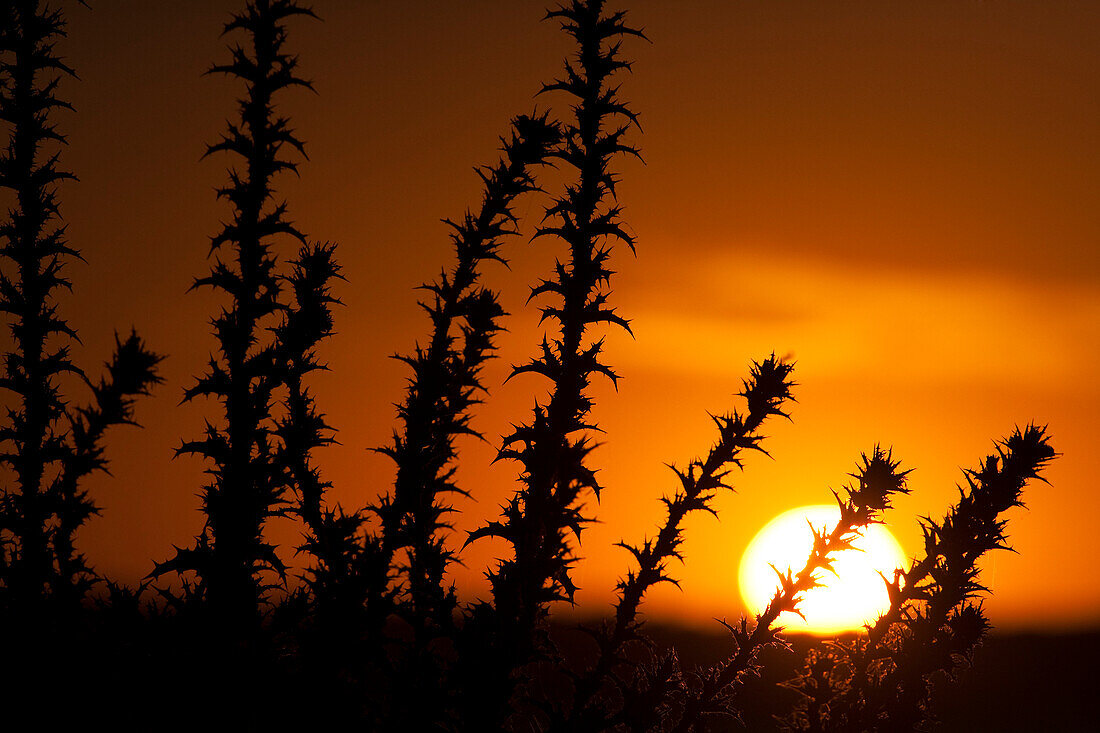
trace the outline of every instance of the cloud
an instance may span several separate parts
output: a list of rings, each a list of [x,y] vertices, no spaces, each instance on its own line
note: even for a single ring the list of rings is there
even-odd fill
[[[991,274],[844,268],[820,262],[782,258],[733,259],[719,256],[672,277],[687,279],[678,299],[640,297],[631,310],[638,343],[623,354],[630,366],[702,374],[739,374],[747,354],[791,352],[799,362],[802,379],[824,376],[856,377],[882,382],[935,383],[977,380],[1008,385],[1049,386],[1083,376],[1100,355],[1100,289],[1071,284],[1024,281]]]

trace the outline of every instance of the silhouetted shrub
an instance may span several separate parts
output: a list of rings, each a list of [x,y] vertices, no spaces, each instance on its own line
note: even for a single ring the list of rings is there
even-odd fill
[[[215,258],[209,275],[196,279],[193,288],[208,287],[227,296],[229,302],[212,321],[219,352],[211,356],[208,369],[184,395],[184,402],[200,397],[216,399],[224,411],[223,421],[207,422],[203,438],[184,442],[176,453],[201,455],[209,464],[210,481],[201,493],[206,525],[192,548],[178,549],[173,559],[157,565],[151,575],[154,579],[168,572],[194,573],[196,584],[186,588],[184,601],[206,601],[219,627],[234,635],[247,634],[258,625],[270,581],[263,578],[265,571],[285,577],[285,566],[263,534],[265,523],[286,508],[290,479],[313,480],[306,462],[309,450],[324,439],[293,434],[290,447],[298,452],[291,462],[298,475],[291,475],[277,435],[281,429],[285,437],[301,427],[290,424],[316,418],[300,378],[316,368],[310,350],[330,332],[326,282],[337,275],[330,247],[312,247],[288,218],[286,204],[277,201],[273,182],[278,174],[298,169],[287,151],[305,152],[288,119],[275,114],[275,96],[288,88],[311,86],[297,75],[297,58],[285,52],[287,18],[313,14],[292,0],[255,0],[226,24],[224,33],[244,32],[249,44],[230,46],[230,62],[213,66],[208,73],[224,74],[244,81],[246,94],[239,100],[239,120],[229,122],[221,140],[208,146],[205,154],[229,153],[244,169],[230,168],[229,181],[217,194],[231,205],[232,217],[211,240],[210,255]],[[289,277],[280,273],[273,240],[281,235],[300,242],[304,247]],[[277,419],[274,403],[289,385],[292,408],[286,422]],[[288,281],[294,290],[295,302],[288,305],[283,290]]]
[[[156,370],[162,357],[149,350],[135,332],[119,338],[103,375],[93,381],[74,363],[69,349],[79,338],[60,310],[59,292],[73,288],[66,269],[81,254],[68,242],[57,198],[60,184],[75,177],[60,165],[60,150],[66,140],[56,127],[55,112],[71,106],[57,95],[61,79],[75,75],[54,49],[66,26],[61,12],[35,0],[0,3],[0,117],[7,126],[7,142],[0,156],[0,186],[14,194],[6,217],[0,225],[0,305],[12,337],[4,353],[0,385],[11,397],[0,432],[0,467],[3,482],[0,509],[0,686],[3,691],[5,725],[17,730],[24,725],[23,711],[32,711],[40,697],[52,697],[55,708],[71,705],[75,712],[87,697],[78,694],[83,675],[80,663],[84,649],[94,646],[95,632],[81,605],[92,588],[108,586],[74,544],[75,534],[100,510],[85,488],[86,478],[109,467],[103,442],[110,427],[135,423],[135,402],[161,381]],[[71,402],[65,379],[91,393],[85,404]],[[64,725],[66,713],[54,712],[53,720]]]
[[[1040,479],[1042,471],[1055,456],[1045,429],[1032,425],[996,444],[996,453],[982,460],[978,469],[965,471],[966,487],[960,489],[960,500],[941,521],[923,520],[925,554],[889,582],[890,608],[857,639],[824,648],[792,684],[805,698],[788,721],[794,730],[856,731],[916,728],[929,720],[928,696],[935,673],[953,674],[967,663],[989,626],[976,595],[986,590],[978,579],[977,561],[990,550],[1007,548],[1002,512],[1021,505],[1021,491],[1029,480]]]
[[[103,440],[110,426],[134,423],[135,400],[161,381],[156,368],[162,357],[148,350],[136,333],[119,339],[105,374],[94,384],[72,360],[69,349],[78,336],[59,311],[58,292],[73,287],[64,269],[81,254],[68,243],[57,200],[59,184],[75,177],[60,166],[58,148],[66,144],[53,119],[55,110],[72,108],[56,94],[60,79],[74,74],[53,49],[65,26],[61,12],[35,0],[4,3],[0,16],[0,118],[8,124],[8,142],[0,157],[0,186],[14,192],[14,203],[0,229],[5,270],[0,275],[0,310],[7,315],[13,350],[5,353],[0,385],[16,398],[0,431],[0,463],[9,470],[0,507],[0,611],[12,625],[39,623],[50,610],[75,610],[87,590],[100,579],[72,543],[77,530],[100,511],[81,485],[90,474],[107,469]],[[63,394],[61,380],[68,375],[84,382],[92,394],[87,406],[72,405]]]

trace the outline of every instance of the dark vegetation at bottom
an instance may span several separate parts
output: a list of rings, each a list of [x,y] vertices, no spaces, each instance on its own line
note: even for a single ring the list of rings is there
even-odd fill
[[[1092,700],[1095,695],[1094,667],[1100,651],[1100,629],[1059,633],[1021,633],[995,632],[986,636],[974,654],[973,665],[952,681],[943,676],[935,681],[932,709],[937,718],[936,733],[1083,731],[1094,729],[1097,720]],[[762,677],[747,682],[743,711],[744,725],[733,722],[711,728],[715,731],[781,731],[771,712],[794,703],[794,694],[781,686],[798,668],[808,649],[823,642],[822,638],[803,634],[787,634],[790,651],[775,646],[762,654]],[[727,637],[720,632],[661,624],[648,626],[649,636],[660,646],[676,649],[685,666],[707,666],[718,662],[729,650]],[[565,636],[576,638],[576,631],[563,630]]]
[[[642,608],[652,586],[675,582],[687,515],[711,512],[750,454],[764,453],[767,425],[789,415],[795,366],[773,355],[751,363],[736,395],[737,406],[712,415],[714,442],[697,456],[673,465],[663,519],[653,533],[620,545],[631,561],[615,587],[614,615],[573,632],[553,626],[553,609],[573,600],[584,527],[594,521],[603,486],[595,457],[601,436],[590,383],[619,377],[603,353],[606,331],[631,327],[610,301],[614,254],[637,247],[617,198],[620,161],[637,156],[638,116],[621,96],[621,77],[631,69],[623,45],[646,36],[602,0],[570,0],[548,12],[577,49],[541,91],[560,108],[514,117],[496,162],[479,168],[481,200],[450,224],[453,261],[422,287],[429,337],[400,358],[411,372],[391,441],[380,449],[396,466],[393,484],[364,488],[373,499],[350,509],[334,503],[315,452],[336,440],[309,385],[335,327],[342,273],[336,244],[308,239],[277,195],[276,182],[304,160],[304,143],[276,108],[284,92],[310,87],[288,45],[290,24],[317,16],[294,0],[248,0],[223,28],[233,38],[226,61],[211,68],[243,87],[234,116],[206,154],[228,156],[227,183],[216,191],[229,213],[207,245],[208,270],[192,284],[217,298],[213,353],[183,399],[208,401],[212,415],[176,452],[203,460],[207,482],[198,490],[205,523],[188,546],[168,549],[137,588],[105,578],[77,549],[75,535],[99,510],[83,485],[88,475],[107,469],[107,430],[136,422],[136,402],[159,384],[157,355],[135,334],[121,339],[103,377],[89,380],[69,356],[77,337],[59,312],[58,295],[72,285],[63,270],[79,254],[67,243],[57,195],[68,174],[58,163],[63,140],[51,116],[68,105],[57,95],[60,79],[72,73],[56,53],[64,18],[40,0],[2,0],[0,9],[0,112],[10,139],[0,159],[0,185],[12,195],[9,216],[0,227],[0,306],[14,338],[0,380],[11,404],[0,432],[0,680],[5,724],[46,730],[102,724],[118,729],[473,731],[700,731],[773,726],[812,733],[925,730],[954,693],[942,680],[965,670],[988,630],[977,563],[987,552],[1008,547],[1005,516],[1056,456],[1045,428],[1033,424],[1011,430],[962,475],[957,501],[939,518],[922,517],[923,548],[886,583],[890,606],[866,631],[809,648],[777,627],[869,525],[884,521],[895,496],[909,492],[908,473],[888,448],[873,445],[833,494],[840,514],[834,527],[812,527],[812,548],[802,568],[779,569],[774,595],[761,613],[727,625],[722,644],[709,639],[697,657],[698,637],[648,626]],[[497,293],[481,284],[482,267],[506,262],[505,243],[520,231],[517,199],[544,194],[543,216],[533,225],[535,240],[558,245],[558,261],[529,292],[542,317],[536,355],[511,373],[539,378],[545,389],[499,444],[498,459],[516,467],[516,489],[499,514],[464,539],[497,538],[506,550],[487,572],[487,598],[462,602],[448,578],[461,548],[452,535],[450,499],[477,491],[456,482],[461,440],[477,436],[476,405],[494,397],[481,372],[507,319]],[[300,546],[277,548],[264,530],[276,518],[298,522]],[[82,407],[62,394],[66,374],[91,394]],[[544,192],[539,177],[546,166],[558,166],[565,183]]]
[[[1058,634],[990,634],[975,656],[973,669],[953,683],[939,682],[934,697],[934,707],[943,723],[941,733],[967,733],[980,730],[1001,731],[1094,731],[1100,723],[1095,709],[1096,689],[1096,660],[1100,654],[1100,631]]]
[[[352,696],[336,677],[309,676],[288,660],[235,660],[168,624],[159,626],[107,614],[90,615],[99,621],[95,628],[70,629],[34,646],[40,653],[14,685],[9,681],[4,693],[4,720],[15,729],[35,718],[50,727],[82,724],[92,720],[108,722],[117,730],[166,730],[202,725],[214,718],[242,730],[288,730],[320,724],[322,730],[362,719],[362,706],[373,702]],[[989,634],[975,655],[973,667],[954,681],[937,680],[933,706],[939,733],[1063,731],[1087,731],[1095,727],[1093,667],[1100,650],[1100,631],[1063,633]],[[709,731],[782,731],[772,714],[793,704],[798,695],[781,685],[797,672],[806,651],[823,640],[812,636],[788,634],[789,650],[774,646],[761,653],[761,677],[746,682],[742,708],[743,724],[731,720],[711,724]],[[676,650],[685,668],[708,667],[721,661],[731,650],[726,633],[650,623],[646,631],[658,647]],[[556,625],[551,632],[559,646],[577,664],[591,663],[596,652],[589,636],[575,626]],[[272,690],[293,691],[273,697]],[[59,698],[67,701],[63,707],[52,703]]]

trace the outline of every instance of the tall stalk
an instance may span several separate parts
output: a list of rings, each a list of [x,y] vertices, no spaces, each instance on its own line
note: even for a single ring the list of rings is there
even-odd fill
[[[899,470],[899,462],[892,459],[891,453],[876,446],[869,459],[865,454],[852,477],[856,479],[855,485],[846,487],[844,496],[834,492],[839,509],[839,519],[832,528],[811,528],[813,539],[811,551],[803,567],[796,572],[789,568],[779,575],[778,587],[765,609],[751,622],[743,617],[738,626],[728,626],[737,649],[730,658],[711,668],[692,675],[683,692],[683,708],[678,721],[671,729],[676,733],[704,730],[709,715],[737,715],[737,694],[746,675],[758,675],[758,656],[763,647],[783,643],[776,622],[783,612],[796,613],[803,594],[820,586],[821,571],[831,571],[835,553],[853,549],[853,544],[868,525],[881,522],[882,513],[890,509],[893,495],[910,493],[906,484],[908,471]]]
[[[202,439],[184,442],[176,453],[201,455],[208,462],[211,479],[201,492],[206,525],[193,548],[178,550],[174,558],[155,567],[153,577],[171,571],[196,573],[199,594],[228,629],[243,629],[255,623],[266,589],[264,571],[286,572],[273,546],[263,538],[264,525],[286,505],[287,477],[276,438],[277,424],[273,416],[277,391],[286,386],[288,367],[280,345],[270,334],[287,310],[275,247],[276,238],[283,235],[306,245],[305,237],[288,220],[286,203],[277,201],[273,183],[279,174],[298,170],[292,153],[304,156],[303,144],[293,131],[287,118],[275,113],[275,96],[292,87],[313,88],[297,74],[297,58],[285,52],[287,19],[314,14],[293,0],[251,0],[225,26],[224,33],[244,32],[248,46],[231,45],[229,63],[213,66],[208,73],[224,74],[244,82],[245,94],[239,101],[239,119],[230,122],[221,140],[207,147],[206,156],[224,152],[236,157],[240,167],[229,168],[229,184],[219,189],[217,195],[231,205],[231,218],[211,240],[210,254],[215,258],[209,275],[196,280],[193,288],[208,287],[227,296],[228,303],[212,321],[219,351],[211,357],[207,372],[185,391],[184,402],[201,397],[216,399],[224,412],[220,421],[208,422]]]
[[[586,460],[592,449],[590,414],[593,404],[587,388],[597,373],[615,381],[616,373],[600,359],[603,341],[590,335],[591,328],[610,323],[630,331],[627,322],[608,303],[612,243],[618,241],[634,249],[634,239],[624,230],[615,196],[615,177],[611,163],[623,155],[638,156],[637,149],[622,141],[638,118],[620,98],[613,77],[631,65],[620,56],[621,38],[643,34],[624,23],[624,13],[605,13],[603,0],[576,0],[548,13],[547,18],[557,20],[578,45],[577,58],[566,60],[564,77],[544,86],[543,92],[561,91],[573,99],[574,119],[565,124],[563,145],[554,156],[577,176],[552,203],[536,236],[558,238],[568,247],[568,258],[556,264],[554,277],[532,288],[531,299],[547,297],[551,302],[541,307],[542,320],[557,324],[558,335],[542,343],[540,357],[513,370],[513,374],[536,373],[550,381],[549,401],[536,405],[532,419],[506,438],[499,456],[521,464],[520,489],[506,507],[502,518],[473,533],[470,539],[495,536],[509,542],[514,554],[489,573],[501,637],[500,648],[507,651],[510,666],[520,665],[538,655],[540,627],[552,602],[571,600],[576,589],[569,572],[576,561],[568,535],[578,539],[584,524],[591,520],[583,514],[582,503],[589,490],[598,497],[601,487]]]
[[[727,477],[732,468],[741,468],[743,453],[752,450],[764,452],[762,428],[767,419],[774,416],[789,417],[784,411],[794,385],[791,379],[792,365],[772,357],[754,364],[740,394],[746,402],[747,413],[736,412],[713,417],[719,436],[705,458],[692,460],[685,469],[672,468],[681,484],[671,497],[663,497],[667,517],[655,536],[638,545],[619,543],[633,555],[638,567],[619,580],[614,622],[592,633],[600,651],[592,670],[576,678],[576,695],[570,714],[561,723],[563,729],[599,731],[613,726],[617,717],[637,725],[644,717],[657,715],[660,705],[624,705],[617,710],[608,706],[617,697],[610,691],[619,686],[620,678],[612,674],[616,666],[630,663],[624,648],[632,642],[646,642],[639,613],[645,595],[652,586],[664,582],[678,584],[668,565],[674,560],[683,561],[680,549],[684,540],[682,523],[689,513],[697,512],[718,513],[713,503],[721,489],[732,490]],[[662,696],[649,696],[656,701]]]
[[[50,598],[62,600],[72,610],[97,576],[73,544],[77,530],[99,511],[81,483],[90,473],[107,469],[103,440],[109,426],[134,423],[134,400],[160,381],[155,370],[160,357],[147,349],[136,333],[118,341],[106,374],[93,385],[70,359],[70,348],[77,335],[59,311],[58,290],[71,290],[72,284],[63,270],[81,254],[68,243],[57,200],[59,184],[75,177],[59,166],[60,148],[67,142],[52,120],[56,110],[72,108],[56,94],[62,78],[76,76],[56,52],[55,45],[66,34],[63,14],[38,0],[14,0],[0,8],[0,116],[8,126],[8,142],[0,157],[0,185],[14,193],[14,203],[0,229],[0,254],[6,266],[0,277],[0,311],[6,314],[14,348],[5,354],[0,385],[16,397],[0,433],[0,461],[11,470],[13,482],[4,486],[0,509],[0,608],[24,607],[36,618],[38,604]],[[91,387],[92,401],[84,407],[69,404],[59,382],[67,374],[83,380]]]
[[[1045,428],[1032,425],[997,443],[995,453],[981,460],[978,469],[965,470],[965,486],[959,488],[960,498],[942,520],[922,519],[925,553],[889,583],[890,608],[855,641],[838,644],[823,654],[835,670],[827,674],[807,668],[793,686],[804,693],[803,702],[788,721],[792,729],[816,731],[911,730],[929,720],[930,681],[936,672],[952,674],[965,663],[990,626],[976,597],[986,591],[979,580],[978,561],[990,550],[1007,548],[1005,511],[1022,505],[1021,494],[1027,482],[1038,479],[1055,455]]]
[[[394,461],[398,469],[392,493],[384,496],[374,510],[381,521],[381,533],[376,537],[391,571],[378,579],[388,584],[396,580],[397,596],[385,596],[385,586],[374,589],[370,601],[377,606],[396,600],[394,608],[412,626],[412,644],[402,666],[413,683],[395,695],[401,717],[411,728],[433,728],[445,715],[444,669],[431,646],[438,638],[453,637],[457,598],[444,579],[449,565],[455,561],[455,551],[446,546],[445,531],[450,528],[448,494],[468,495],[454,480],[458,455],[456,440],[462,436],[482,437],[471,424],[472,412],[487,392],[481,377],[482,366],[495,354],[494,340],[504,313],[496,293],[480,283],[484,264],[493,261],[507,264],[501,249],[507,237],[516,235],[519,224],[512,207],[520,196],[539,190],[534,175],[560,140],[559,126],[544,115],[514,117],[509,136],[501,138],[503,155],[495,165],[476,168],[483,185],[481,204],[476,211],[467,211],[460,221],[445,220],[451,228],[456,261],[452,268],[443,270],[435,281],[422,286],[431,296],[420,304],[431,318],[431,335],[426,347],[418,345],[413,354],[398,357],[412,369],[405,400],[398,406],[399,429],[394,431],[392,444],[379,450]],[[376,635],[380,615],[372,614]]]
[[[432,297],[421,305],[432,320],[430,343],[401,358],[412,370],[406,397],[397,412],[402,428],[394,433],[392,445],[380,450],[398,465],[393,494],[384,498],[378,508],[386,544],[393,552],[407,547],[408,600],[412,616],[448,628],[455,605],[454,593],[444,587],[444,575],[455,554],[445,546],[441,531],[450,527],[445,517],[453,511],[444,499],[449,494],[468,494],[454,482],[457,437],[465,435],[481,436],[470,424],[471,412],[485,391],[479,372],[495,350],[493,342],[503,312],[496,293],[480,284],[482,264],[489,261],[506,262],[500,250],[505,237],[516,234],[518,223],[511,207],[519,196],[537,190],[533,169],[543,164],[560,137],[559,128],[545,116],[522,116],[513,119],[510,137],[502,138],[503,156],[495,166],[476,169],[484,185],[481,205],[476,213],[468,211],[460,222],[449,221],[457,260],[451,271],[442,271],[436,281],[422,286]]]
[[[353,652],[355,646],[346,640],[355,633],[364,608],[364,576],[373,578],[370,548],[360,543],[360,532],[365,521],[361,511],[346,513],[339,506],[329,507],[325,497],[332,484],[324,478],[313,457],[314,450],[335,444],[335,435],[315,401],[306,379],[314,372],[328,368],[318,357],[317,348],[334,333],[334,307],[342,303],[332,294],[333,281],[342,279],[341,269],[335,258],[335,244],[302,245],[286,279],[292,294],[283,322],[275,331],[278,358],[285,362],[286,394],[275,432],[280,442],[275,456],[293,493],[293,500],[284,512],[303,521],[306,541],[297,549],[313,559],[305,575],[306,583],[297,596],[307,604],[305,617],[313,616],[314,628],[326,642],[320,647],[329,651],[341,645]]]

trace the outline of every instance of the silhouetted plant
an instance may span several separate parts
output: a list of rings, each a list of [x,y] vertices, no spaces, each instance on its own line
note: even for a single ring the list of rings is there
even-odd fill
[[[283,322],[275,329],[276,354],[285,362],[287,394],[285,400],[285,414],[277,420],[276,432],[281,442],[279,455],[296,493],[296,511],[311,531],[317,532],[324,523],[324,494],[331,485],[322,478],[312,459],[312,451],[334,443],[333,431],[316,405],[305,380],[313,372],[328,368],[317,359],[316,347],[333,334],[334,324],[332,308],[341,303],[331,292],[332,281],[342,278],[339,265],[335,259],[335,246],[331,244],[308,244],[300,248],[297,258],[289,263],[291,269],[286,281],[292,293],[292,301],[286,308]]]
[[[996,444],[996,452],[981,461],[977,470],[967,470],[959,501],[942,520],[922,519],[925,554],[889,582],[891,607],[855,641],[836,643],[820,653],[792,686],[803,692],[804,701],[788,720],[791,729],[821,731],[914,730],[929,720],[928,698],[932,679],[937,673],[952,675],[967,662],[989,626],[976,596],[986,590],[978,579],[978,562],[988,550],[1008,549],[1003,512],[1021,505],[1021,491],[1029,480],[1038,479],[1055,454],[1045,428],[1032,425]]]
[[[659,692],[651,679],[646,687],[647,699],[630,701],[631,692],[640,691],[639,680],[613,674],[615,667],[630,664],[623,648],[633,642],[647,643],[638,614],[647,589],[663,581],[678,585],[668,566],[672,560],[684,561],[679,550],[683,541],[682,522],[689,513],[699,511],[718,514],[712,504],[721,489],[733,490],[726,480],[732,467],[742,468],[741,454],[750,450],[763,452],[761,427],[770,416],[788,417],[783,404],[791,398],[791,365],[773,357],[753,366],[740,394],[747,402],[748,412],[743,415],[737,411],[713,418],[718,431],[718,439],[704,459],[693,459],[684,470],[672,467],[681,485],[671,497],[663,497],[667,518],[654,538],[645,540],[641,545],[619,544],[634,556],[638,566],[619,581],[614,623],[591,633],[599,646],[599,655],[594,666],[576,680],[577,694],[570,714],[560,722],[573,730],[604,730],[619,720],[635,728],[645,720],[655,726],[669,702],[666,698],[679,690],[667,684],[675,678],[664,677],[665,689]],[[621,704],[618,710],[609,709],[609,704]],[[638,675],[641,669],[629,674]]]
[[[469,495],[454,482],[455,439],[463,435],[482,436],[470,426],[471,411],[481,401],[478,395],[486,391],[479,375],[483,364],[494,352],[493,340],[503,313],[496,293],[479,284],[481,263],[488,261],[506,262],[499,250],[505,237],[516,234],[517,221],[512,209],[515,198],[537,189],[532,170],[552,155],[560,137],[558,126],[545,115],[514,118],[510,138],[502,138],[503,156],[495,166],[475,169],[485,185],[478,213],[466,212],[460,224],[448,219],[457,260],[452,272],[443,271],[435,282],[421,286],[433,296],[421,305],[431,318],[432,332],[427,348],[417,347],[413,355],[398,357],[412,368],[407,395],[397,412],[403,429],[394,432],[392,446],[380,449],[398,465],[393,494],[383,498],[376,510],[381,519],[384,541],[390,553],[407,548],[407,600],[412,617],[446,628],[451,625],[455,602],[453,591],[444,587],[444,574],[455,553],[446,548],[439,531],[451,528],[445,516],[454,510],[444,502],[447,494]]]
[[[753,623],[743,617],[737,626],[727,626],[735,643],[736,653],[723,663],[688,677],[684,689],[683,711],[673,731],[695,731],[708,715],[737,715],[737,691],[745,676],[758,673],[757,656],[764,646],[784,643],[775,624],[783,612],[799,613],[798,605],[803,593],[820,586],[821,571],[832,571],[832,555],[851,548],[863,528],[872,523],[881,522],[881,514],[890,508],[893,494],[909,492],[905,482],[908,471],[900,471],[890,452],[876,447],[869,459],[865,454],[853,475],[857,484],[845,488],[843,498],[834,491],[841,515],[833,528],[811,528],[813,539],[812,549],[803,568],[795,574],[788,568],[785,573],[779,572],[779,585],[764,611],[756,616]]]
[[[54,110],[72,108],[56,94],[61,78],[75,75],[55,51],[56,40],[64,36],[65,23],[61,12],[35,0],[4,2],[0,38],[0,115],[9,127],[8,143],[0,158],[0,185],[14,192],[14,206],[0,228],[3,243],[0,254],[10,267],[0,277],[0,308],[8,317],[14,350],[5,353],[1,386],[16,396],[0,434],[0,460],[14,474],[0,501],[0,610],[14,614],[19,607],[31,614],[28,619],[40,620],[42,602],[53,600],[72,611],[97,577],[74,544],[74,535],[99,510],[81,484],[91,473],[107,470],[103,439],[110,426],[134,423],[134,400],[160,381],[155,370],[161,357],[148,350],[135,332],[123,340],[116,338],[116,349],[105,374],[93,385],[70,359],[70,345],[78,336],[58,310],[57,291],[72,289],[63,269],[80,254],[67,241],[59,209],[58,184],[75,176],[60,167],[58,148],[66,143],[53,120]],[[61,381],[67,374],[87,382],[92,392],[91,402],[83,407],[71,405],[63,395]]]
[[[519,196],[538,190],[533,173],[553,152],[561,137],[559,126],[544,114],[514,118],[509,136],[501,138],[503,155],[496,165],[475,168],[483,184],[481,205],[476,213],[467,210],[460,223],[447,219],[457,259],[451,271],[443,270],[436,281],[421,286],[432,295],[420,305],[429,314],[433,328],[426,348],[418,345],[412,355],[397,357],[412,369],[405,401],[397,407],[401,429],[394,432],[392,445],[379,449],[398,466],[392,493],[383,496],[374,511],[382,523],[377,541],[392,571],[377,580],[397,583],[398,594],[385,595],[385,587],[376,588],[368,602],[384,606],[396,598],[395,610],[410,624],[413,634],[412,646],[404,662],[412,688],[405,691],[409,704],[402,715],[412,728],[429,726],[439,721],[443,671],[428,646],[436,637],[453,635],[457,601],[453,587],[446,584],[445,574],[456,553],[447,547],[442,532],[450,528],[448,494],[469,495],[455,483],[456,439],[465,436],[483,437],[471,425],[471,413],[487,391],[481,379],[481,367],[495,353],[494,338],[504,313],[496,293],[480,284],[482,263],[492,261],[507,264],[500,250],[505,238],[518,233],[513,206]],[[370,615],[376,626],[382,619],[378,613]]]
[[[304,380],[310,373],[327,368],[317,358],[316,347],[333,334],[333,307],[341,302],[330,293],[333,280],[343,279],[334,257],[336,246],[329,244],[302,245],[286,279],[294,296],[281,325],[275,329],[276,358],[285,362],[286,392],[283,415],[277,419],[275,433],[280,442],[276,450],[276,463],[285,473],[285,478],[295,497],[284,513],[301,518],[306,530],[305,542],[298,549],[313,558],[306,574],[306,585],[299,590],[295,600],[310,607],[296,617],[316,617],[316,626],[327,636],[342,635],[341,643],[348,647],[346,636],[357,627],[366,595],[364,577],[385,576],[385,561],[371,559],[371,548],[361,545],[360,536],[365,519],[360,511],[346,513],[340,506],[328,507],[324,496],[331,487],[313,461],[313,450],[335,443],[334,432],[318,408]]]
[[[543,626],[552,601],[572,600],[575,590],[569,571],[575,560],[568,535],[579,540],[583,525],[591,520],[583,515],[582,500],[589,490],[598,498],[600,486],[586,460],[592,449],[589,415],[593,404],[587,392],[592,377],[600,373],[614,381],[617,374],[601,360],[602,340],[589,336],[591,327],[612,323],[629,331],[628,323],[608,303],[611,243],[616,240],[634,249],[634,240],[623,227],[615,197],[616,180],[610,164],[622,154],[638,156],[637,149],[622,142],[625,135],[638,117],[620,100],[611,78],[631,65],[620,57],[620,38],[643,35],[624,23],[624,13],[606,14],[603,0],[574,1],[548,13],[546,18],[557,20],[578,45],[577,59],[566,61],[564,77],[544,86],[543,92],[562,91],[573,98],[574,119],[564,125],[562,146],[552,156],[576,172],[576,180],[547,208],[545,221],[535,236],[556,236],[569,248],[567,260],[557,262],[553,279],[544,280],[532,289],[531,299],[548,295],[554,302],[541,307],[542,320],[556,323],[559,332],[552,342],[543,337],[540,357],[513,369],[513,375],[535,372],[551,382],[548,403],[536,405],[532,419],[506,438],[499,456],[522,464],[521,488],[505,509],[502,518],[471,534],[470,540],[495,536],[511,544],[513,555],[489,573],[494,602],[495,633],[499,636],[493,648],[504,653],[501,663],[510,670],[546,654],[547,649]],[[484,708],[491,716],[507,702],[510,684],[500,684],[503,699],[489,702]]]
[[[204,599],[225,628],[241,633],[256,623],[270,582],[262,577],[266,570],[285,577],[285,568],[274,547],[262,536],[266,522],[287,507],[286,458],[276,440],[280,426],[274,412],[277,391],[316,368],[311,356],[312,345],[331,330],[309,308],[328,310],[327,281],[337,275],[329,247],[309,247],[303,234],[288,220],[286,204],[275,200],[274,180],[280,173],[297,170],[298,163],[286,154],[288,149],[304,156],[304,145],[294,133],[287,118],[275,114],[275,95],[292,87],[313,88],[297,74],[297,58],[285,51],[287,19],[314,14],[293,0],[252,0],[225,25],[224,33],[245,32],[249,46],[231,45],[229,63],[213,66],[209,71],[238,79],[245,83],[245,95],[239,100],[239,120],[230,122],[221,140],[207,147],[206,155],[224,152],[236,156],[244,170],[229,168],[229,184],[217,191],[231,205],[232,217],[211,240],[210,254],[216,258],[209,275],[196,280],[192,288],[209,287],[228,296],[229,303],[212,321],[219,352],[211,357],[208,371],[185,391],[184,402],[202,396],[218,400],[224,412],[222,421],[207,423],[203,438],[184,442],[176,453],[201,455],[209,464],[210,481],[201,493],[206,525],[192,548],[178,549],[174,558],[155,567],[153,578],[171,571],[196,574],[193,594]],[[298,297],[320,297],[320,303],[298,302],[289,314],[273,240],[282,234],[306,245],[290,278]],[[302,402],[312,403],[299,385],[295,419],[312,419],[301,414]],[[283,339],[300,339],[295,355],[284,353]],[[318,441],[315,437],[300,449],[308,451]],[[281,333],[269,336],[282,319]]]
[[[290,634],[290,653],[297,656],[301,669],[300,688],[326,695],[336,694],[342,704],[334,704],[331,711],[340,717],[354,717],[353,693],[348,691],[347,676],[356,676],[366,663],[377,661],[380,639],[364,631],[381,624],[373,619],[386,616],[388,564],[377,539],[364,533],[366,518],[362,510],[346,511],[339,505],[330,505],[325,498],[331,486],[315,463],[312,452],[335,442],[334,432],[321,413],[304,379],[313,372],[327,368],[317,357],[316,348],[334,333],[333,308],[341,302],[330,292],[333,282],[343,277],[334,258],[335,246],[330,244],[302,245],[286,279],[292,294],[282,324],[275,329],[276,357],[286,364],[286,392],[275,432],[278,439],[275,456],[292,496],[282,514],[300,519],[306,536],[297,551],[309,560],[301,584],[279,603],[276,628]],[[372,599],[371,592],[380,588],[380,598]]]

